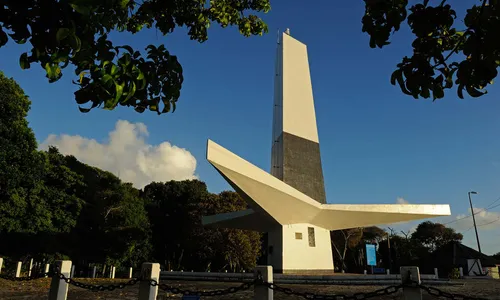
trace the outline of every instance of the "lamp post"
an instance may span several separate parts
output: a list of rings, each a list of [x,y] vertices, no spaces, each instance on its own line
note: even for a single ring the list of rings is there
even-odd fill
[[[475,231],[478,248],[479,253],[482,253],[481,250],[479,239],[478,235],[477,228],[475,220],[475,216],[471,199],[471,194],[478,194],[478,193],[474,191],[470,191],[469,193],[468,191],[468,196],[470,204],[473,221],[473,223]]]

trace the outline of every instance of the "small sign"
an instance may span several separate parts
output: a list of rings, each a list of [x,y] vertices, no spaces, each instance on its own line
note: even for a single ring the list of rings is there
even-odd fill
[[[386,269],[384,268],[373,268],[373,273],[376,274],[386,274]]]
[[[366,244],[366,253],[367,265],[371,266],[375,266],[377,265],[376,256],[376,249],[375,245],[371,244]]]

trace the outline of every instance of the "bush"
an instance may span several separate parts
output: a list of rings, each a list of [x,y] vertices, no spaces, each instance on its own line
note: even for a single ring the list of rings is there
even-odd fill
[[[449,278],[452,279],[459,279],[460,277],[460,273],[458,268],[453,268],[449,274]]]

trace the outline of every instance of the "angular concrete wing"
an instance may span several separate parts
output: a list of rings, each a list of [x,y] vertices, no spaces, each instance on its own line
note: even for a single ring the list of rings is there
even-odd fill
[[[207,148],[207,159],[252,208],[248,210],[212,216],[204,217],[203,222],[208,225],[218,225],[226,227],[264,231],[274,224],[286,225],[288,224],[307,223],[330,230],[377,225],[408,221],[440,216],[446,216],[451,214],[449,205],[359,205],[321,204],[313,199],[212,141],[208,139]]]

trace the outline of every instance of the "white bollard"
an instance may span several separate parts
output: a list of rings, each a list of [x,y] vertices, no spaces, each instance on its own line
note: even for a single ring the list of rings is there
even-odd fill
[[[28,272],[28,277],[31,277],[32,272],[33,268],[33,258],[31,258],[30,261]]]
[[[72,265],[71,270],[70,278],[74,278],[75,266],[76,265]]]
[[[131,266],[129,269],[129,277],[127,278],[131,279],[133,274],[133,269]]]
[[[390,275],[390,270],[388,268],[386,271],[387,276],[388,275]]]
[[[438,268],[434,268],[434,274],[436,279],[440,278],[439,277],[438,272]]]
[[[48,300],[66,300],[68,291],[68,285],[65,281],[60,279],[60,278],[57,274],[52,277],[51,284],[49,292]],[[58,271],[65,276],[69,277],[71,272],[72,262],[67,260],[63,261],[56,261],[55,266],[57,271]]]
[[[422,300],[422,292],[419,286],[421,282],[420,275],[418,267],[400,267],[400,271],[402,283],[403,285],[415,282],[419,285],[413,286],[404,286],[403,288],[404,300]]]
[[[19,261],[18,260],[15,274],[15,277],[20,277],[21,273],[22,263],[23,262]]]
[[[261,276],[263,283],[273,283],[273,271],[272,266],[256,266],[254,273],[254,278],[257,279]],[[254,287],[254,299],[263,300],[273,300],[273,290],[267,286],[257,283]]]
[[[45,267],[44,273],[44,277],[48,277],[47,273],[49,273],[50,269],[50,264],[46,264]]]
[[[0,272],[1,274],[1,270],[3,265],[3,258],[0,257]]]
[[[93,266],[92,277],[92,278],[96,278],[97,267],[95,266]]]
[[[463,273],[463,269],[461,266],[459,269],[460,278],[463,278],[464,277]]]
[[[113,279],[115,278],[115,270],[116,270],[115,266],[111,266],[110,269],[110,278]]]
[[[158,284],[160,275],[160,263],[143,263],[141,270],[141,278],[148,280],[155,280]],[[158,286],[151,286],[150,281],[141,281],[139,285],[139,295],[138,300],[156,300],[158,292]]]
[[[367,275],[367,270],[364,270],[364,275]]]

